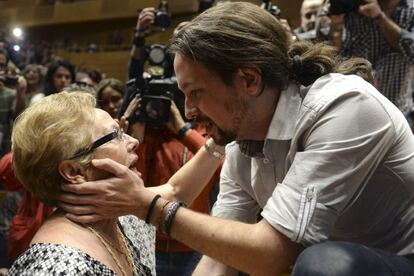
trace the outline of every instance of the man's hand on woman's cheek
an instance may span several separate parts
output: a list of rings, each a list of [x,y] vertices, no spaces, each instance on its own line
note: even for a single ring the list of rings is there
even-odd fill
[[[71,220],[82,223],[88,223],[129,214],[133,214],[141,218],[145,217],[148,207],[154,195],[154,194],[145,188],[139,173],[110,159],[97,159],[92,161],[93,166],[97,168],[111,173],[114,177],[100,180],[92,181],[76,184],[66,184],[62,186],[64,192],[58,198],[60,202],[59,206],[68,213],[67,216]]]

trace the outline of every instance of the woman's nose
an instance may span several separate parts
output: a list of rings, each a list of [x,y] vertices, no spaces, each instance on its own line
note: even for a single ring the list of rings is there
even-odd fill
[[[139,140],[127,134],[123,134],[126,136],[127,140],[127,150],[130,152],[134,151],[138,148],[139,144]]]

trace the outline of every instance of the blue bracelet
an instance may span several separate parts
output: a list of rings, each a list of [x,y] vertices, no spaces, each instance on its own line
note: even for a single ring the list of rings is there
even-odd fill
[[[190,124],[192,123],[186,122],[182,128],[178,131],[176,135],[179,139],[183,139],[185,136],[188,130],[191,129],[192,125]]]

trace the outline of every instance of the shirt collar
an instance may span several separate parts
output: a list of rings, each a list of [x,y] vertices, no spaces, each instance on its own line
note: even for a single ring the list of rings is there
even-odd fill
[[[308,89],[309,88],[303,88],[299,89],[299,85],[291,83],[286,89],[281,92],[277,106],[271,122],[266,136],[266,140],[288,140],[292,139],[294,132],[295,127],[302,101],[302,99],[305,95]]]
[[[266,136],[266,140],[288,140],[292,139],[296,122],[302,101],[302,99],[306,94],[309,88],[302,87],[300,90],[298,85],[294,84],[290,84],[287,89],[281,92],[276,109],[275,111]],[[263,151],[264,141],[243,140],[238,142],[240,150],[245,156],[252,157],[264,157]]]

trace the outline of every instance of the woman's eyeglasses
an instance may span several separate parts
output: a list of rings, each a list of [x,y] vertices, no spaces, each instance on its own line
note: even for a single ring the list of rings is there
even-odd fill
[[[117,129],[110,133],[100,138],[95,141],[87,148],[82,150],[77,153],[72,157],[69,159],[74,159],[84,155],[86,155],[90,153],[97,148],[113,140],[113,139],[117,139],[121,141],[123,138],[124,132],[122,128],[117,128]]]

